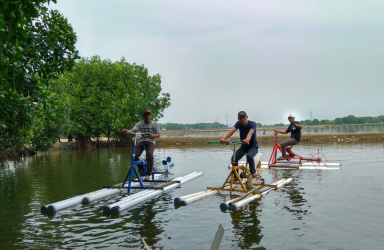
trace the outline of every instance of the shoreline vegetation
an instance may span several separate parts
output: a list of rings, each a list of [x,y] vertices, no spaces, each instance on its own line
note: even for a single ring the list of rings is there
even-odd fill
[[[324,127],[310,127],[302,131],[302,137],[301,144],[311,144],[344,143],[384,143],[384,125],[379,128],[374,129],[366,129],[358,128],[356,129],[330,130]],[[53,146],[49,151],[41,151],[37,152],[31,148],[27,148],[17,151],[11,150],[7,150],[0,159],[1,162],[9,160],[19,160],[25,157],[32,156],[36,154],[43,154],[55,151],[64,150],[87,149],[108,148],[131,147],[134,141],[129,139],[121,140],[110,140],[109,142],[107,137],[80,139],[82,140],[68,142],[68,139],[63,137],[57,142]],[[203,146],[211,142],[216,142],[216,145],[230,129],[187,130],[183,130],[163,131],[160,138],[156,142],[157,148],[176,147],[190,147]],[[274,138],[273,129],[278,129],[283,130],[286,128],[274,127],[272,128],[259,128],[257,131],[257,138],[260,146],[274,144]],[[281,141],[289,137],[290,135],[279,134],[277,138]],[[237,142],[240,138],[236,132],[230,139]]]
[[[180,146],[195,146],[207,144],[209,142],[218,142],[225,134],[230,129],[221,129],[219,130],[205,130],[181,131],[165,131],[161,133],[161,137],[156,142],[157,147]],[[384,132],[368,132],[322,133],[306,133],[303,130],[301,143],[319,144],[326,143],[384,143]],[[92,140],[92,145],[89,145],[88,148],[115,147],[129,146],[131,145],[126,143],[123,145],[120,144],[112,141],[108,142],[107,138],[103,137],[98,140]],[[58,141],[51,150],[85,148],[77,146],[75,141],[68,143],[66,139],[62,138],[59,143]],[[258,143],[261,145],[269,145],[274,143],[273,129],[269,134],[257,134]],[[291,136],[289,134],[285,135],[279,134],[278,136],[279,142]],[[239,140],[239,136],[235,134],[230,138],[233,142]]]

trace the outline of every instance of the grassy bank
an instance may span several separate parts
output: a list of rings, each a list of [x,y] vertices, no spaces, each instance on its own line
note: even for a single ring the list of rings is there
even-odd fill
[[[327,143],[334,142],[345,143],[368,142],[378,143],[379,142],[384,142],[384,133],[353,133],[331,134],[308,134],[302,133],[302,143]],[[210,141],[219,141],[224,135],[210,136],[172,136],[171,135],[160,137],[157,141],[157,145],[163,146],[176,145],[195,145],[204,144]],[[260,145],[274,144],[274,134],[269,135],[258,135],[257,138]],[[278,134],[279,142],[289,137],[289,135]],[[239,136],[232,136],[231,140],[239,140]]]
[[[384,133],[380,132],[377,133],[374,132],[370,133],[352,133],[324,134],[309,134],[303,133],[301,143],[312,143],[316,144],[337,142],[340,143],[384,143]],[[167,146],[190,145],[198,146],[199,145],[203,145],[211,141],[219,141],[223,136],[227,130],[218,131],[217,135],[205,135],[203,132],[201,136],[192,136],[184,135],[179,132],[168,132],[162,133],[162,135],[157,141],[157,146]],[[269,145],[274,143],[274,134],[269,134],[267,135],[257,135],[258,143],[261,145]],[[62,147],[68,144],[66,139],[61,139],[61,143],[56,143],[52,150],[57,150]],[[278,134],[279,142],[289,137],[289,135]],[[230,138],[234,141],[239,140],[238,136],[235,135]],[[107,141],[107,138],[102,138],[102,141]]]

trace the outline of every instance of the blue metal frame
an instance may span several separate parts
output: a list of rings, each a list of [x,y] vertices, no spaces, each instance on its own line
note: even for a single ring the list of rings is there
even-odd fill
[[[148,188],[155,189],[161,189],[163,188],[149,187],[145,187],[143,181],[140,177],[140,175],[138,171],[135,166],[136,165],[141,165],[143,166],[143,170],[144,176],[146,175],[147,171],[147,162],[145,161],[137,161],[135,160],[136,156],[136,148],[137,134],[139,133],[132,133],[134,136],[134,141],[133,150],[131,158],[131,165],[129,170],[121,186],[104,186],[104,188],[126,188],[127,190],[128,195],[130,194],[130,190],[133,189],[144,189]],[[167,158],[166,162],[165,159],[162,164],[167,165],[167,170],[163,172],[157,172],[155,168],[153,168],[154,171],[152,172],[151,177],[151,182],[168,182],[165,180],[154,180],[154,174],[164,174],[169,175],[169,169],[168,167],[172,167],[175,165],[173,164],[168,165],[171,161],[171,157],[167,157]],[[131,186],[132,182],[139,182],[141,186],[137,187],[133,187]],[[132,180],[132,176],[134,172],[138,180]],[[127,182],[129,182],[128,183],[127,187],[124,187]]]

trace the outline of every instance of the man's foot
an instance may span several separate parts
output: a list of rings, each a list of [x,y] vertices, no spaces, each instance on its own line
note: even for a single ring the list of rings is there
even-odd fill
[[[138,169],[137,167],[139,175],[141,176],[145,175],[144,174],[142,166],[141,169],[138,165]]]
[[[251,174],[252,178],[255,178],[259,176],[255,173],[253,173]]]
[[[150,176],[148,175],[146,175],[144,179],[146,181],[150,181]]]
[[[288,158],[286,157],[282,156],[277,159],[278,160],[286,160]]]

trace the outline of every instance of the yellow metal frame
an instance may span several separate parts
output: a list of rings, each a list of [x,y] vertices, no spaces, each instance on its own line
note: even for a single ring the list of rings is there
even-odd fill
[[[243,175],[242,173],[243,178],[247,178],[251,173],[248,167],[248,163],[247,162],[245,166],[241,165],[242,166],[232,166],[232,167],[231,171],[225,181],[221,187],[207,187],[207,189],[212,190],[224,191],[228,191],[230,192],[230,196],[232,196],[232,192],[236,192],[247,193],[249,192],[243,182],[241,177],[239,175],[238,171],[242,171]],[[254,182],[252,186],[255,187],[260,187],[272,186],[270,185],[265,185],[261,179],[261,172],[265,169],[261,169],[261,162],[259,161],[257,166],[256,169],[256,173],[257,175]],[[260,194],[262,193],[252,188],[253,192],[253,194]],[[239,184],[241,189],[237,188]]]

